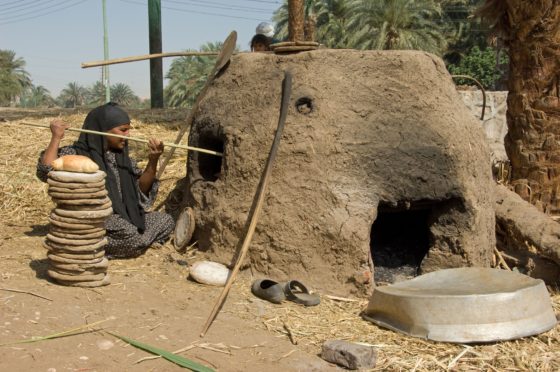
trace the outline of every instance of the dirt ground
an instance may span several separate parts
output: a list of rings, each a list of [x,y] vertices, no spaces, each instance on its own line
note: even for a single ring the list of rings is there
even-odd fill
[[[188,281],[188,267],[200,258],[194,249],[179,255],[169,242],[160,247],[153,247],[144,255],[135,259],[110,261],[109,270],[113,283],[106,287],[91,289],[64,287],[53,283],[46,278],[46,255],[41,243],[48,229],[46,216],[52,205],[45,188],[33,175],[38,152],[48,143],[48,133],[9,128],[10,120],[27,118],[27,111],[24,116],[13,115],[4,123],[0,123],[0,296],[0,344],[17,342],[36,336],[47,336],[102,321],[94,332],[35,342],[0,346],[0,371],[173,371],[181,368],[163,359],[138,361],[150,354],[129,345],[106,333],[102,329],[171,351],[187,348],[181,355],[220,371],[327,371],[340,369],[321,360],[318,356],[324,340],[337,339],[373,344],[378,348],[377,370],[412,370],[423,371],[446,370],[522,371],[526,370],[555,371],[560,369],[560,331],[556,328],[544,334],[515,341],[471,346],[431,342],[402,336],[362,320],[359,315],[368,301],[363,298],[334,299],[323,295],[321,306],[307,308],[291,303],[276,305],[254,298],[250,292],[251,272],[242,272],[232,289],[226,303],[206,337],[200,339],[199,334],[221,290]],[[177,131],[171,119],[146,115],[139,119],[133,116],[134,135],[141,137],[156,135],[165,140],[173,139]],[[185,155],[178,154],[162,181],[160,202],[185,173]],[[78,127],[86,113],[65,113],[63,117]],[[560,292],[551,288],[552,300],[556,313],[560,312]],[[137,148],[132,152],[142,159],[144,149]],[[14,292],[10,290],[26,291],[31,293]],[[39,120],[37,115],[28,120]]]

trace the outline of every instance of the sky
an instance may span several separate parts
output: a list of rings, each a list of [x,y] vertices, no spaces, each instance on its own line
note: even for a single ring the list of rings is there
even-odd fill
[[[80,63],[103,60],[103,23],[102,0],[0,0],[0,49],[12,50],[27,63],[25,68],[30,74],[33,84],[45,86],[55,98],[69,82],[76,82],[84,86],[90,86],[101,78],[101,67],[82,69]],[[161,0],[162,14],[162,52],[175,52],[187,49],[197,49],[207,42],[223,41],[233,29],[238,33],[238,46],[243,50],[248,50],[250,41],[258,24],[264,21],[271,22],[273,12],[283,3],[279,0]],[[109,47],[109,59],[149,54],[148,33],[148,0],[106,0]],[[110,66],[110,84],[127,83],[137,95],[143,98],[149,98],[149,60]],[[164,77],[172,61],[172,57],[163,59]]]

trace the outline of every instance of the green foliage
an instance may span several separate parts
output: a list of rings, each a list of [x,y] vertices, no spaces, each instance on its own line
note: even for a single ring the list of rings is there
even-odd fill
[[[179,355],[174,354],[164,349],[161,349],[148,344],[146,344],[130,338],[116,334],[112,332],[106,332],[113,336],[118,338],[138,348],[159,356],[182,367],[184,367],[196,372],[214,372],[214,370],[189,359],[183,357]]]
[[[316,18],[316,40],[330,48],[349,48],[348,38],[350,34],[347,27],[348,22],[350,15],[347,0],[307,0],[305,3],[305,12],[307,17],[312,16]],[[286,0],[283,5],[274,12],[273,20],[276,24],[276,31],[275,38],[280,40],[288,38],[288,5]]]
[[[474,46],[468,54],[462,58],[458,65],[448,65],[448,68],[451,74],[458,75],[469,75],[476,79],[487,89],[494,88],[497,81],[502,77],[502,73],[498,69],[496,57],[496,50],[489,47],[485,49],[481,50],[478,46]],[[503,52],[500,57],[499,64],[506,64],[508,60],[506,55]],[[473,84],[469,80],[457,79],[456,84]]]
[[[354,0],[348,1],[338,0],[307,0],[305,7],[306,14],[315,16],[317,20],[316,29],[316,39],[327,46],[335,48],[374,49],[410,49],[423,50],[441,55],[447,43],[441,26],[442,8],[437,2],[430,0]],[[273,19],[277,24],[277,32],[276,37],[280,39],[286,38],[288,33],[288,7],[286,1],[274,14]]]
[[[111,86],[111,101],[115,102],[122,106],[135,106],[140,104],[140,99],[132,90],[127,84],[121,83],[117,83]]]
[[[442,57],[447,63],[458,64],[463,56],[476,45],[481,49],[485,49],[488,45],[488,41],[489,29],[487,24],[483,23],[479,17],[474,16],[474,12],[484,3],[484,0],[439,0],[443,12],[443,16],[441,26],[444,30],[444,34],[448,42],[448,46]]]
[[[101,105],[105,103],[105,97],[106,91],[105,86],[101,80],[94,83],[91,87],[87,89],[86,101],[89,106],[97,106]]]
[[[76,82],[71,82],[62,90],[60,94],[57,98],[59,105],[66,108],[73,108],[81,106],[85,104],[88,93],[88,89],[80,85]]]
[[[10,50],[0,50],[0,106],[5,106],[13,104],[17,98],[21,96],[26,89],[31,87],[31,80],[28,73],[24,68],[26,63],[22,58],[16,58],[15,52]]]
[[[195,56],[191,57],[181,57],[174,60],[171,65],[166,77],[170,81],[164,91],[164,96],[167,107],[191,107],[206,82],[208,74],[211,72],[216,60],[216,56]],[[199,49],[203,52],[220,52],[223,42],[208,42]]]
[[[24,91],[20,98],[19,106],[28,108],[43,107],[51,107],[55,106],[55,101],[48,90],[42,86],[36,86],[32,85],[32,86]]]

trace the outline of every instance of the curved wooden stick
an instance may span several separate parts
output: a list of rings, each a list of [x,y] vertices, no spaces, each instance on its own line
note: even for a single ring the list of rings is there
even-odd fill
[[[475,82],[476,85],[481,89],[483,96],[483,104],[481,116],[480,120],[483,120],[485,115],[486,101],[486,93],[484,88],[482,84],[476,79],[468,75],[451,75],[452,78],[460,78],[469,79]]]
[[[254,198],[254,207],[249,217],[249,226],[242,246],[237,257],[237,260],[233,269],[219,298],[205,324],[200,336],[204,336],[219,312],[226,298],[245,257],[254,232],[260,211],[261,211],[268,183],[269,178],[279,145],[282,134],[287,113],[291,90],[291,86],[292,76],[290,72],[285,72],[285,76],[283,81],[281,107],[280,116],[273,143],[262,175],[261,180]]]

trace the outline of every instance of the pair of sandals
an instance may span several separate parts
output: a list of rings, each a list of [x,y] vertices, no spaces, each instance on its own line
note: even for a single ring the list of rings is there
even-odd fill
[[[307,306],[314,306],[320,304],[320,297],[316,294],[311,294],[307,288],[299,281],[293,280],[281,283],[268,279],[260,279],[253,282],[251,289],[251,291],[255,296],[273,303],[279,304],[286,300]]]

